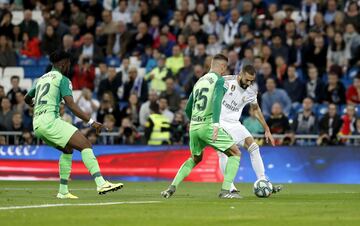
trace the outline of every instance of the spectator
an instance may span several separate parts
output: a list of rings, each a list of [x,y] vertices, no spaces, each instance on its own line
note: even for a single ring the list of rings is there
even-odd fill
[[[165,55],[166,57],[170,57],[172,54],[172,49],[175,44],[174,42],[169,40],[167,34],[161,33],[160,35],[160,39],[159,46],[154,48],[158,48],[160,52],[161,53]]]
[[[285,80],[285,75],[287,71],[287,66],[285,62],[285,59],[281,56],[277,56],[275,60],[276,68],[276,76],[279,82],[280,81],[283,85],[283,83]]]
[[[321,103],[323,99],[324,96],[325,86],[322,81],[322,80],[318,78],[318,71],[316,67],[314,66],[310,66],[308,69],[308,75],[309,79],[307,83],[306,84],[306,96],[309,97],[315,101],[315,103]]]
[[[101,62],[102,62],[104,58],[103,55],[101,48],[94,43],[94,39],[92,34],[88,33],[83,36],[83,43],[81,47],[78,50],[76,54],[76,58],[79,59],[84,58],[88,58],[90,59],[90,63],[96,65]]]
[[[359,6],[357,2],[355,1],[350,1],[346,12],[345,13],[345,19],[344,23],[347,24],[353,24],[356,29],[359,29],[360,21],[359,23],[360,19]]]
[[[16,66],[16,53],[13,49],[11,45],[11,43],[8,39],[8,37],[4,35],[0,35],[0,67],[3,67]]]
[[[144,102],[147,100],[148,88],[147,83],[145,82],[143,77],[138,76],[138,71],[136,67],[130,67],[129,72],[129,77],[128,81],[124,83],[124,90],[122,100],[125,101],[129,100],[130,95],[132,94],[136,95],[137,98],[139,98],[140,102]]]
[[[76,103],[80,108],[81,110],[91,116],[91,118],[96,118],[96,113],[99,108],[100,103],[99,102],[99,101],[93,98],[91,90],[87,88],[83,88],[81,94],[76,101]],[[75,118],[75,123],[81,120],[79,118]]]
[[[353,24],[346,24],[345,29],[344,38],[346,45],[346,51],[349,52],[350,52],[350,58],[354,61],[354,59],[353,59],[356,55],[357,48],[359,47],[360,43],[360,36],[356,30]],[[355,63],[353,62],[352,62],[353,65]]]
[[[338,143],[337,134],[339,133],[340,129],[342,126],[342,121],[341,117],[337,114],[337,106],[334,104],[329,104],[328,107],[328,112],[320,119],[319,126],[319,133],[320,135],[317,141],[318,146],[319,145],[333,145]]]
[[[343,123],[342,122],[342,126],[340,130],[340,134],[343,135],[350,135],[354,133],[355,132],[355,128],[356,114],[355,106],[351,104],[350,104],[346,106],[346,109],[344,114],[343,114],[341,118]],[[344,140],[346,140],[345,138]]]
[[[30,10],[25,10],[24,13],[24,18],[23,20],[19,25],[22,35],[23,33],[27,33],[28,34],[28,38],[31,39],[38,37],[39,33],[39,27],[38,23],[34,20],[32,18],[32,11]]]
[[[181,51],[180,47],[177,45],[176,45],[172,47],[172,56],[167,58],[166,63],[166,67],[170,69],[171,70],[173,75],[177,75],[180,69],[184,67],[184,58]]]
[[[250,107],[249,112],[249,116],[244,119],[243,124],[248,130],[251,134],[262,134],[264,133],[264,129],[259,121],[256,117],[254,113],[253,108]]]
[[[163,55],[162,54],[159,58],[157,65],[153,70],[146,75],[145,79],[149,81],[150,83],[150,88],[155,90],[159,92],[164,91],[166,88],[165,79],[168,77],[172,76],[171,70],[166,67],[166,57]]]
[[[273,78],[276,82],[276,78],[275,76],[272,72],[272,68],[270,64],[266,62],[264,62],[261,67],[261,70],[257,73],[259,73],[256,79],[257,85],[258,85],[260,94],[262,94],[266,92],[266,80],[269,78]]]
[[[324,94],[324,102],[327,103],[341,104],[345,104],[346,102],[345,92],[345,88],[343,84],[339,79],[337,74],[333,72],[330,72],[328,76],[328,83],[325,87]]]
[[[10,90],[8,91],[7,96],[11,102],[12,105],[15,105],[17,103],[16,100],[16,93],[19,92],[26,93],[27,91],[19,86],[20,82],[20,77],[16,75],[14,75],[10,78],[11,86],[12,86]]]
[[[142,22],[137,26],[137,31],[133,36],[129,44],[129,51],[133,53],[143,53],[145,49],[146,46],[150,46],[151,45],[153,40],[150,34],[148,34],[148,28],[146,23]]]
[[[13,110],[17,112],[23,112],[27,110],[29,106],[25,103],[25,97],[24,99],[25,93],[21,92],[22,91],[17,91],[15,94],[16,103],[17,104],[13,105]]]
[[[158,15],[153,15],[151,18],[150,22],[149,33],[152,36],[153,40],[158,39],[160,36],[160,19]]]
[[[178,11],[178,10],[174,12],[174,15],[172,19],[169,23],[170,27],[170,31],[177,36],[182,33],[183,28],[184,30],[185,25],[183,16],[180,11]]]
[[[222,48],[220,41],[217,40],[217,36],[213,34],[209,34],[208,39],[208,45],[206,47],[206,54],[212,56],[213,56],[221,52]]]
[[[131,15],[128,10],[128,1],[124,0],[120,0],[117,9],[116,7],[112,13],[113,21],[116,22],[122,22],[126,24],[131,22]]]
[[[80,25],[80,32],[81,36],[82,36],[87,33],[89,33],[93,35],[94,37],[96,30],[96,19],[94,15],[92,14],[88,14],[87,16],[86,14],[85,25],[84,23],[81,27]]]
[[[9,39],[13,39],[14,38],[13,31],[14,26],[12,23],[12,15],[10,11],[4,10],[3,9],[2,15],[0,18],[0,34],[4,35],[5,36]]]
[[[71,24],[70,29],[70,35],[74,38],[74,42],[73,46],[76,48],[79,48],[83,43],[83,42],[80,31],[80,27],[77,24],[73,23],[75,24]]]
[[[148,96],[148,100],[144,103],[142,104],[140,109],[139,116],[140,126],[144,127],[146,122],[147,121],[150,114],[150,105],[152,102],[156,102],[158,99],[158,93],[154,90],[150,90]]]
[[[326,10],[324,12],[324,19],[326,24],[328,24],[328,25],[333,23],[335,16],[337,12],[337,1],[335,0],[329,0],[327,1]]]
[[[23,45],[20,51],[20,54],[27,57],[34,58],[39,58],[41,55],[40,46],[40,42],[38,38],[36,37],[34,37],[30,39],[28,34],[27,33],[23,33]]]
[[[163,145],[170,144],[170,123],[171,121],[165,116],[161,113],[159,105],[154,102],[150,104],[150,113],[149,118],[145,126],[145,137],[148,145]]]
[[[194,66],[194,74],[193,76],[189,78],[188,82],[184,85],[184,90],[186,94],[186,96],[190,96],[190,94],[192,91],[193,87],[198,80],[204,75],[204,70],[202,66],[197,64],[197,65]]]
[[[77,1],[72,1],[72,3],[70,5],[71,16],[70,17],[70,24],[76,24],[80,27],[85,24],[86,17],[85,13],[80,10],[81,4]]]
[[[206,57],[207,57],[206,52],[205,45],[200,43],[196,47],[196,52],[194,56],[192,57],[192,61],[196,64],[204,65]]]
[[[107,73],[108,78],[101,80],[99,87],[98,94],[98,99],[99,99],[104,96],[102,95],[106,92],[111,92],[113,98],[114,97],[116,101],[118,98],[119,89],[122,85],[123,84],[122,80],[121,75],[116,73],[116,69],[113,67],[109,67]]]
[[[188,36],[187,40],[187,44],[188,44],[184,51],[185,56],[190,56],[192,58],[197,54],[197,50],[196,47],[198,43],[195,35],[192,35]]]
[[[269,63],[272,69],[276,68],[275,67],[275,59],[272,52],[271,48],[268,45],[264,45],[262,48],[262,55],[261,55],[263,59],[264,64],[265,63]]]
[[[175,91],[175,82],[173,78],[172,77],[168,77],[165,81],[166,85],[166,90],[162,92],[160,96],[163,97],[165,97],[167,99],[167,103],[169,103],[169,110],[173,112],[176,112],[179,108],[179,104],[181,100],[179,93]]]
[[[121,114],[121,119],[126,118],[130,119],[132,123],[136,126],[139,126],[139,116],[140,104],[137,96],[135,93],[131,93],[127,101],[128,101],[128,105],[122,109]]]
[[[275,140],[276,144],[290,144],[291,142],[288,133],[292,131],[291,130],[289,122],[289,120],[285,115],[282,110],[281,104],[276,102],[272,105],[271,110],[271,116],[266,120],[267,124],[269,127],[272,134],[283,134],[287,135],[282,141],[280,140]]]
[[[304,95],[304,86],[302,82],[297,78],[295,66],[291,65],[287,67],[287,80],[285,80],[283,86],[285,91],[286,91],[292,102],[293,103],[301,103],[303,99]]]
[[[233,44],[234,40],[234,36],[238,33],[240,25],[241,21],[242,23],[242,18],[241,18],[239,13],[237,9],[232,9],[230,15],[231,13],[231,17],[229,21],[225,24],[224,31],[224,41],[226,45],[230,45]]]
[[[133,124],[129,118],[123,118],[121,124],[119,131],[120,144],[124,144],[129,145],[138,144],[140,139],[140,137],[136,130],[135,126]]]
[[[69,26],[66,24],[56,16],[55,15],[51,15],[49,21],[51,26],[53,26],[54,30],[58,37],[62,38],[64,35],[69,33]]]
[[[327,55],[327,66],[328,70],[332,65],[338,65],[344,68],[345,68],[345,72],[348,65],[348,60],[350,57],[350,52],[347,51],[345,46],[345,42],[341,33],[340,32],[336,32],[334,38],[334,39],[331,44],[328,48]]]
[[[228,67],[230,74],[232,74],[234,75],[239,73],[241,69],[241,62],[238,58],[238,54],[233,50],[228,53]]]
[[[194,73],[194,66],[191,61],[191,58],[188,56],[186,56],[182,59],[184,59],[184,67],[181,68],[178,74],[177,78],[178,82],[181,87],[185,87],[184,86],[189,80],[193,75]]]
[[[356,77],[355,77],[353,81],[353,85],[352,85],[347,89],[346,96],[347,104],[360,104],[360,73],[358,73]]]
[[[30,130],[26,129],[25,128],[22,132],[21,138],[19,142],[19,144],[26,145],[35,145],[36,143],[36,142],[33,135],[32,134]]]
[[[129,49],[129,45],[131,41],[131,38],[132,34],[127,30],[126,25],[126,24],[120,21],[117,25],[117,30],[116,34],[112,35],[109,41],[109,44],[112,48],[112,53],[120,57],[120,58],[124,58],[127,54]]]
[[[60,38],[54,32],[54,30],[52,26],[47,24],[45,34],[43,35],[41,45],[41,50],[43,54],[49,55],[53,52],[59,48],[60,44]]]
[[[1,103],[1,99],[4,97],[6,97],[5,90],[3,86],[1,84],[0,87],[0,101]]]
[[[21,33],[20,28],[19,26],[14,26],[13,31],[14,37],[12,41],[13,46],[14,50],[18,53],[22,47],[23,43],[22,43],[23,38]]]
[[[185,143],[186,143],[184,139],[184,133],[187,129],[187,123],[185,120],[185,115],[181,112],[176,112],[175,115],[174,119],[171,124],[170,126],[171,130],[171,143],[175,145],[181,145]]]
[[[280,34],[274,34],[272,38],[272,44],[271,49],[272,55],[275,59],[278,55],[279,56],[283,57],[287,63],[287,59],[289,59],[289,50],[287,46],[282,43],[282,39]]]
[[[7,131],[22,131],[24,129],[23,126],[22,113],[18,112],[14,112],[12,116],[11,122],[11,126],[9,130]],[[17,145],[21,144],[20,143],[20,137],[10,136],[9,140],[9,144],[12,145],[16,144]]]
[[[326,67],[327,47],[325,44],[324,39],[322,35],[317,35],[315,38],[314,42],[314,46],[310,47],[308,52],[306,55],[307,62],[308,64],[310,63],[317,67],[320,75],[322,75],[325,71]]]
[[[79,65],[75,66],[72,78],[72,83],[74,91],[75,90],[79,90],[83,88],[87,88],[91,90],[94,90],[95,70],[94,65],[93,67],[90,63],[90,59],[88,58],[81,58],[80,61]]]
[[[11,131],[12,125],[12,120],[14,113],[15,112],[11,110],[11,103],[9,98],[8,97],[4,97],[1,99],[1,103],[0,120],[0,129],[7,131]]]
[[[203,29],[209,36],[214,35],[214,36],[219,38],[219,43],[222,43],[223,39],[224,30],[223,25],[219,22],[217,13],[215,12],[217,11],[211,11],[209,14],[209,21],[205,23],[204,24]],[[209,44],[209,40],[208,38],[208,42]]]
[[[97,113],[97,121],[103,124],[105,115],[109,114],[113,115],[116,121],[115,120],[115,125],[118,126],[120,126],[121,118],[120,112],[117,104],[114,97],[110,91],[107,91],[103,93],[102,96],[100,103],[100,107]]]
[[[265,117],[269,117],[271,112],[272,107],[276,102],[281,105],[281,109],[284,109],[284,114],[288,116],[291,108],[291,101],[287,93],[282,89],[276,88],[276,84],[274,79],[269,77],[266,81],[266,87],[267,91],[263,94],[262,95],[262,110]]]
[[[116,120],[112,114],[109,114],[105,115],[103,124],[106,129],[107,132],[117,132],[120,130],[115,125]],[[119,143],[115,140],[115,137],[113,136],[103,136],[102,139],[102,143],[108,145]]]
[[[130,63],[130,62],[129,58],[123,58],[121,65],[121,67],[120,72],[116,73],[119,75],[121,74],[122,81],[124,82],[128,81],[129,77]]]
[[[167,118],[168,118],[169,122],[172,122],[174,118],[174,113],[169,110],[169,107],[168,102],[166,98],[167,97],[161,96],[160,95],[158,103],[159,107],[159,110],[161,114]]]
[[[102,62],[98,65],[99,70],[95,70],[95,74],[94,87],[94,92],[97,93],[99,89],[100,82],[105,79],[108,78],[108,65]]]
[[[297,134],[316,134],[317,132],[318,122],[317,124],[317,119],[313,111],[313,100],[308,97],[303,100],[302,104],[303,110],[297,114],[294,119],[292,126],[292,131],[294,131],[296,135]]]
[[[115,23],[112,19],[112,15],[110,11],[106,10],[105,9],[102,13],[103,24],[102,22],[96,29],[97,43],[102,47],[106,47],[106,55],[112,55],[113,47],[112,43],[111,42],[112,37],[118,30],[117,23]]]
[[[302,68],[304,67],[305,57],[305,49],[303,45],[303,37],[299,35],[296,35],[294,38],[294,43],[290,49],[289,50],[289,59],[288,63],[290,64],[294,64],[296,68]]]

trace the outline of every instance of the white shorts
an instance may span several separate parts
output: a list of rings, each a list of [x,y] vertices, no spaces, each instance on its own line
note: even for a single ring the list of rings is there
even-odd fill
[[[245,140],[248,137],[252,137],[252,136],[248,130],[239,122],[234,123],[224,122],[220,122],[220,126],[232,137],[234,141],[237,145],[244,146]]]

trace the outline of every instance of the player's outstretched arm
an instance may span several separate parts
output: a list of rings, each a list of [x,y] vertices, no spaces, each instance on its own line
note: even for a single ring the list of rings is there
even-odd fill
[[[79,108],[79,107],[74,101],[73,97],[71,96],[64,96],[63,98],[67,106],[73,113],[73,114],[81,119],[85,122],[86,122],[94,128],[95,128],[98,135],[103,127],[104,126],[100,123],[96,122],[93,120],[92,120],[90,116],[89,116]]]
[[[268,126],[264,117],[261,111],[260,107],[257,103],[255,104],[251,104],[251,107],[253,111],[255,116],[259,121],[263,127],[265,131],[265,136],[267,144],[270,140],[270,144],[271,142],[272,146],[275,146],[275,142],[273,137]]]

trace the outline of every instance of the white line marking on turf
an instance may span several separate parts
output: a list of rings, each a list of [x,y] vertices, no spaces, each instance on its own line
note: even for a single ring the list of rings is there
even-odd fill
[[[36,190],[35,191],[39,190],[46,191],[54,190],[55,189],[56,191],[56,188],[16,188],[6,187],[2,187],[4,188],[0,188],[0,191],[7,191],[5,190],[14,191],[32,191]],[[69,190],[72,190],[77,191],[75,190],[82,191],[93,191],[97,189],[95,187],[94,189],[88,188],[74,188]]]
[[[115,202],[95,203],[76,203],[70,204],[72,203],[56,204],[48,204],[38,205],[20,206],[16,206],[0,207],[0,210],[5,210],[24,209],[44,208],[55,207],[74,206],[101,206],[112,205],[131,204],[147,204],[160,203],[160,201],[130,201],[126,202]]]

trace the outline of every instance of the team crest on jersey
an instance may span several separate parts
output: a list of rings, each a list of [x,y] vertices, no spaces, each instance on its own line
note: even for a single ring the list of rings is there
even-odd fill
[[[236,88],[235,85],[232,85],[231,87],[231,91],[235,91]]]

